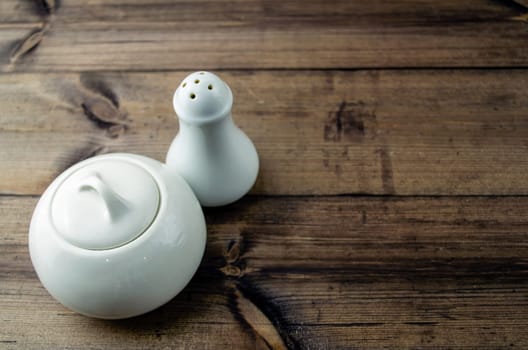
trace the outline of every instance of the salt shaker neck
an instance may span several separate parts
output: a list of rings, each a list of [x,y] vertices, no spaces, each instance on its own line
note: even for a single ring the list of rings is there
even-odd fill
[[[197,129],[201,130],[201,132],[209,134],[214,133],[222,133],[229,132],[233,128],[237,128],[230,113],[229,113],[224,116],[208,122],[200,123],[190,122],[186,120],[181,118],[179,119],[180,131],[181,132],[188,129]]]

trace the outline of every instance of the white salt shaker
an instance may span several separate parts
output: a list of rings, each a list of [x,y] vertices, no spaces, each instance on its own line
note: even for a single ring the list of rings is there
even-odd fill
[[[173,99],[173,104],[175,111],[179,118],[180,128],[169,149],[166,161],[168,167],[177,171],[186,181],[190,185],[202,206],[220,206],[236,201],[249,191],[255,182],[258,173],[259,163],[257,152],[253,144],[246,134],[234,124],[231,113],[233,98],[232,92],[226,83],[217,76],[209,72],[195,72],[186,77],[176,90]]]

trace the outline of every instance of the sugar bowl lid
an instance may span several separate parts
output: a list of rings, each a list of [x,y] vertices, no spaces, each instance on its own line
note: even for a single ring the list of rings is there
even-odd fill
[[[53,195],[51,203],[51,220],[58,234],[67,242],[82,249],[95,250],[103,250],[115,248],[128,243],[138,237],[149,227],[156,217],[160,203],[160,191],[156,181],[148,171],[136,163],[131,162],[124,159],[99,159],[88,163],[82,167],[75,170],[61,182]]]

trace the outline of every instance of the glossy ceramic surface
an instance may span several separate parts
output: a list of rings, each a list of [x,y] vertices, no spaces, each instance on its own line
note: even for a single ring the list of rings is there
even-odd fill
[[[112,158],[89,162],[73,171],[59,185],[51,200],[51,214],[52,223],[63,238],[70,243],[78,247],[86,249],[108,249],[120,246],[134,239],[148,228],[156,216],[158,211],[160,200],[159,188],[154,178],[141,166],[127,160],[118,159]]]
[[[231,114],[233,99],[232,93],[227,84],[214,74],[207,72],[197,72],[186,77],[176,90],[173,99],[174,108],[179,118],[180,128],[168,151],[166,162],[168,166],[180,173],[189,184],[203,206],[218,206],[228,204],[237,200],[249,191],[255,182],[257,177],[259,166],[259,159],[254,145],[247,135],[234,124]]]
[[[149,158],[128,154],[109,154],[89,159],[75,165],[59,176],[47,189],[37,205],[30,225],[29,244],[31,259],[40,280],[50,294],[67,307],[82,314],[95,317],[111,319],[132,317],[153,310],[170,300],[182,290],[194,274],[203,256],[206,239],[205,221],[198,201],[185,181],[178,175],[159,162]],[[131,235],[121,237],[116,241],[102,239],[100,246],[85,246],[83,235],[89,235],[89,230],[80,227],[76,234],[73,225],[66,225],[66,236],[58,231],[54,218],[61,215],[53,212],[53,197],[65,189],[68,196],[73,193],[61,186],[84,169],[96,168],[105,161],[111,161],[113,165],[123,162],[145,173],[134,181],[146,181],[145,186],[151,190],[150,180],[159,191],[159,201],[155,216],[145,229],[138,226]],[[137,193],[130,197],[124,187],[115,186],[110,174],[119,174],[120,170],[105,172],[105,167],[99,169],[99,179],[94,179],[92,170],[87,172],[88,177],[82,176],[80,182],[73,181],[72,188],[89,192],[80,194],[94,196],[90,206],[83,206],[83,200],[76,197],[64,199],[80,205],[86,218],[76,222],[95,220],[105,221],[110,226],[99,224],[100,234],[112,235],[112,225],[119,225],[107,210],[108,198],[112,204],[113,196],[121,197],[129,207],[121,215],[127,216],[127,211],[132,209],[142,195]],[[104,247],[108,242],[118,246],[108,249]],[[77,233],[81,242],[74,241]],[[152,193],[145,196],[151,199]]]

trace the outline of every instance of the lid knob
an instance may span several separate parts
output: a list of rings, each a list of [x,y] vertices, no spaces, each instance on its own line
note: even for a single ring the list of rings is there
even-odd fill
[[[99,173],[96,172],[84,179],[83,179],[79,188],[79,192],[93,191],[99,195],[106,209],[109,221],[116,221],[125,214],[131,204],[132,203],[127,203],[127,201],[117,193],[103,181]]]
[[[58,187],[52,199],[51,210],[52,221],[59,235],[71,244],[84,249],[97,250],[110,249],[126,244],[140,235],[148,228],[156,216],[159,208],[160,198],[158,185],[150,173],[138,164],[123,160],[95,160],[70,174]]]

